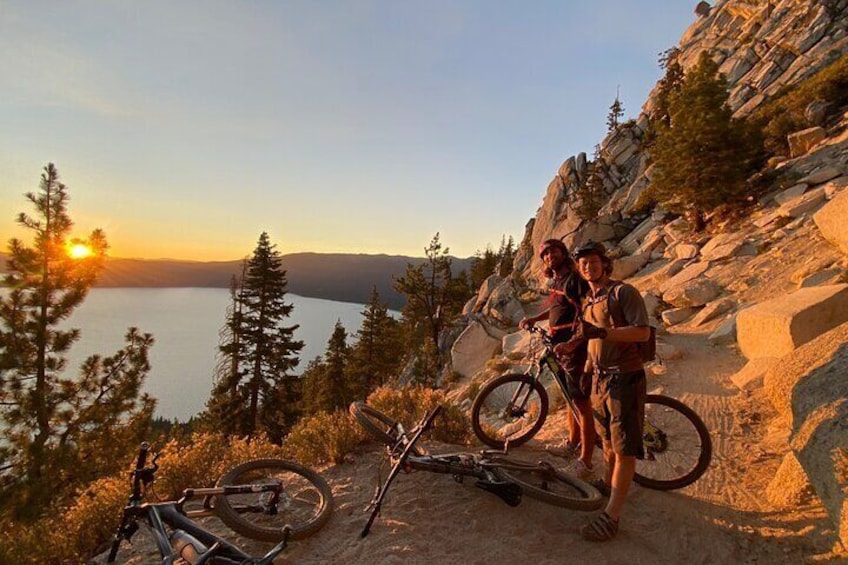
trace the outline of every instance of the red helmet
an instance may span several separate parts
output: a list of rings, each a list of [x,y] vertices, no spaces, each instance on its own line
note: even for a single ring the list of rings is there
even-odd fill
[[[568,257],[568,250],[565,244],[559,239],[548,239],[541,244],[539,248],[539,257],[542,258],[546,251],[552,248],[558,248],[562,251],[564,256]]]

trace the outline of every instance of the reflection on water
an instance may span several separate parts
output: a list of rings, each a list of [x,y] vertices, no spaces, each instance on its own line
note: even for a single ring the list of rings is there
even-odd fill
[[[135,326],[143,332],[152,333],[156,341],[150,353],[151,370],[146,380],[144,390],[157,399],[157,416],[185,420],[203,409],[212,387],[212,374],[219,337],[218,333],[223,325],[230,294],[227,289],[187,288],[110,288],[93,290],[65,325],[81,329],[81,338],[71,349],[68,357],[70,370],[76,371],[83,360],[91,354],[112,355],[123,345],[123,338],[128,327]],[[351,336],[360,328],[363,305],[330,301],[287,294],[287,302],[295,305],[286,325],[301,324],[294,337],[305,342],[296,371],[301,373],[310,359],[323,354],[336,321],[340,320]]]

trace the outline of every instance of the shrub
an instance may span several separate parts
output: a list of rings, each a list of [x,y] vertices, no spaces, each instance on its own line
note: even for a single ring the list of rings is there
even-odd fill
[[[365,439],[364,431],[356,424],[346,411],[338,410],[331,413],[325,412],[320,412],[312,416],[302,418],[296,425],[284,441],[283,448],[286,457],[308,465],[312,465],[331,462],[342,463],[346,455]]]
[[[761,106],[751,115],[751,119],[757,123],[763,132],[765,149],[771,155],[789,155],[787,136],[792,133],[810,127],[803,113],[811,101],[832,103],[832,115],[848,104],[848,53],[844,55],[799,83],[781,92],[774,98]]]
[[[447,402],[444,391],[418,386],[412,386],[399,389],[384,387],[377,388],[367,399],[368,404],[392,418],[401,422],[408,427],[419,421],[425,412],[433,410],[436,406],[441,405],[444,410],[441,416],[436,419],[433,429],[429,434],[432,439],[449,443],[467,444],[470,440],[469,433],[470,426],[466,414],[457,406]]]
[[[69,507],[53,509],[52,514],[33,523],[4,525],[4,530],[0,535],[0,563],[26,563],[49,564],[80,563],[91,555],[114,534],[130,488],[128,472],[134,454],[126,454],[127,467],[118,474],[96,480],[79,493]],[[188,438],[184,444],[172,439],[160,451],[155,494],[163,498],[175,498],[187,487],[213,486],[218,477],[230,468],[243,461],[266,457],[282,457],[282,449],[272,444],[264,437],[255,437],[250,443],[242,439],[229,439],[219,434],[199,433]]]

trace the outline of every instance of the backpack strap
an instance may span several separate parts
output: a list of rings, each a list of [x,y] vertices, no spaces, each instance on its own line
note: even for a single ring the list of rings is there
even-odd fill
[[[624,327],[629,325],[624,315],[624,313],[620,303],[619,296],[620,290],[624,283],[620,281],[613,281],[608,289],[607,298],[607,305],[614,328]]]

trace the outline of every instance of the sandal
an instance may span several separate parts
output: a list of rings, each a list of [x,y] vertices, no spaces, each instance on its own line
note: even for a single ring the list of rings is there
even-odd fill
[[[583,526],[580,531],[584,539],[595,542],[599,542],[608,541],[615,537],[618,531],[619,526],[618,521],[612,519],[605,511],[592,521]]]

